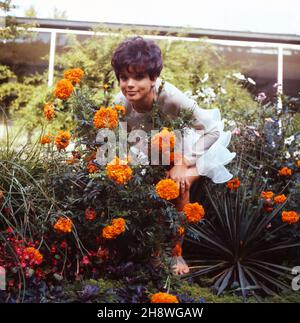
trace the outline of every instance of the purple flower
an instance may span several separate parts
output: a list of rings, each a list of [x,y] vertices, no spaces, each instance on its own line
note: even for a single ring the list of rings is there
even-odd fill
[[[95,296],[96,296],[99,291],[99,287],[98,287],[94,285],[85,285],[83,289],[84,290],[78,291],[79,296],[84,299],[87,300]]]

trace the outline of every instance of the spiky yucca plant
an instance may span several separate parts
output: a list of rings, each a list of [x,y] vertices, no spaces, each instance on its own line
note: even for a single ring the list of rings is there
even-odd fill
[[[266,187],[259,172],[255,175],[248,170],[241,179],[241,185],[238,189],[233,191],[221,185],[215,185],[205,180],[199,181],[200,189],[205,197],[203,203],[207,211],[206,218],[202,223],[190,226],[187,231],[187,241],[197,248],[190,246],[190,255],[191,273],[187,277],[193,277],[205,275],[211,277],[213,282],[213,286],[219,296],[224,290],[236,285],[245,298],[250,290],[257,295],[256,290],[269,294],[282,290],[290,289],[291,275],[291,268],[283,265],[283,261],[288,258],[282,253],[291,248],[300,247],[300,242],[289,237],[280,235],[281,230],[290,224],[281,222],[281,211],[289,201],[274,207],[273,212],[266,212],[264,208],[265,201],[260,198],[260,194]]]

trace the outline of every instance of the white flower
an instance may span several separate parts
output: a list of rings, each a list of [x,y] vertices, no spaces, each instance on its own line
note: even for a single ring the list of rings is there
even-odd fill
[[[236,127],[236,122],[232,120],[229,120],[227,124],[228,124],[228,126],[232,127]]]
[[[300,157],[300,151],[295,151],[293,154],[294,157],[296,158]]]
[[[222,86],[220,89],[220,92],[223,94],[227,94],[226,88],[225,90]]]
[[[206,96],[214,98],[215,96],[216,98],[216,95],[214,91],[214,89],[209,87],[210,88],[205,88],[203,91],[203,92]]]
[[[239,72],[235,72],[237,73],[233,73],[232,75],[239,80],[241,80],[245,81],[246,79],[244,75]]]
[[[291,157],[290,153],[287,151],[285,155],[285,158],[288,159]]]
[[[146,169],[144,169],[146,168],[142,169],[141,174],[143,177],[146,173]]]
[[[247,79],[249,83],[254,84],[252,85],[256,85],[256,83],[253,79],[248,77]]]
[[[213,88],[207,87],[205,88],[200,89],[202,90],[197,90],[196,92],[199,98],[203,98],[203,102],[206,103],[210,103],[215,101],[216,95],[216,94]]]
[[[284,144],[288,145],[292,145],[291,144],[295,139],[294,135],[293,135],[289,137],[284,140]]]
[[[208,73],[205,73],[203,79],[200,79],[201,82],[204,83],[209,79],[209,77]]]

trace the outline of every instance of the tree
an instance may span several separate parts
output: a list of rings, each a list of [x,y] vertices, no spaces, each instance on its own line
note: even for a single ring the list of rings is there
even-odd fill
[[[0,1],[0,12],[3,11],[4,13],[3,24],[0,25],[4,27],[0,29],[0,39],[3,40],[10,39],[14,39],[17,37],[26,35],[26,29],[30,27],[33,27],[33,25],[18,24],[15,18],[9,14],[12,9],[16,8],[16,6],[12,4],[12,0],[3,0],[5,1]],[[22,27],[22,29],[21,29],[17,27]]]
[[[13,1],[9,0],[3,0],[5,1],[0,1],[0,10],[5,12],[9,12],[12,9],[16,7],[10,3]]]
[[[53,16],[54,19],[67,19],[67,12],[65,10],[61,11],[57,8],[55,6]]]
[[[32,5],[27,9],[25,11],[25,16],[28,17],[37,17],[37,12],[33,5]]]

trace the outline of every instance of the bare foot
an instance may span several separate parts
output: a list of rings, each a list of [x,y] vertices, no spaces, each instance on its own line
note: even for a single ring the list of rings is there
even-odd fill
[[[189,268],[185,261],[181,256],[177,256],[172,258],[172,266],[171,264],[172,271],[174,275],[183,275],[189,273]]]

